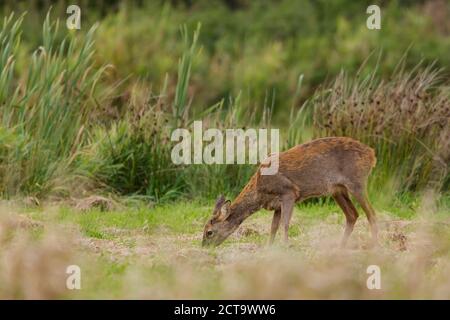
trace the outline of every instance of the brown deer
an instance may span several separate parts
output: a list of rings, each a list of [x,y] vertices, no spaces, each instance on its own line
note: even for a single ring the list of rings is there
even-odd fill
[[[361,206],[367,216],[372,232],[373,244],[377,244],[377,227],[375,213],[367,198],[366,186],[368,177],[376,162],[375,153],[373,149],[357,141],[347,137],[328,137],[314,140],[294,147],[278,154],[279,167],[276,175],[261,175],[261,168],[267,166],[267,162],[261,165],[237,198],[232,203],[222,196],[217,200],[212,217],[205,226],[202,245],[220,245],[247,218],[255,212],[262,208],[274,211],[271,228],[270,243],[273,242],[281,220],[284,228],[284,240],[288,242],[288,229],[293,210],[294,204],[308,198],[331,195],[343,211],[346,218],[346,224],[341,246],[345,246],[358,217],[358,213],[349,196],[350,193]]]

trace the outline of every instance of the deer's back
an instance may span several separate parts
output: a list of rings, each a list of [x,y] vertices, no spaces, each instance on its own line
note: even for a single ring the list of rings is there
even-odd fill
[[[374,150],[358,141],[347,137],[328,137],[314,140],[310,142],[296,146],[286,151],[279,154],[279,167],[278,174],[274,176],[261,176],[258,183],[262,190],[272,190],[276,193],[282,193],[281,185],[285,186],[292,182],[298,188],[302,198],[331,194],[336,185],[345,185],[351,183],[364,183],[370,173],[371,169],[375,166],[376,160]]]

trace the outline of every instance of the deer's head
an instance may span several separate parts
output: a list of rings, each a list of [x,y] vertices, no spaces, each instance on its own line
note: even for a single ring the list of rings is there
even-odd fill
[[[214,209],[212,217],[208,221],[205,226],[204,231],[202,244],[203,246],[212,245],[216,246],[221,244],[239,225],[227,220],[231,212],[230,207],[230,200],[225,200],[224,196],[220,196],[217,200]]]

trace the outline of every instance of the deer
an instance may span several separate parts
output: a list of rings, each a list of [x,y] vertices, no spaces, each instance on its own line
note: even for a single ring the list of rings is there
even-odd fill
[[[372,236],[371,247],[376,246],[378,232],[375,212],[368,199],[367,190],[367,183],[369,175],[376,164],[375,151],[367,145],[348,137],[327,137],[313,140],[306,143],[297,145],[286,151],[278,153],[278,171],[272,175],[261,174],[261,170],[273,161],[273,155],[266,161],[261,163],[252,177],[233,202],[226,200],[223,195],[217,199],[212,216],[207,222],[204,228],[202,246],[218,246],[224,241],[252,214],[263,208],[274,212],[271,225],[269,243],[273,243],[281,221],[284,229],[284,242],[288,244],[288,234],[289,226],[295,204],[310,198],[326,196],[331,196],[344,213],[346,220],[345,228],[340,247],[344,249],[358,219],[358,212],[351,200],[350,195],[357,201],[366,215],[370,226]]]

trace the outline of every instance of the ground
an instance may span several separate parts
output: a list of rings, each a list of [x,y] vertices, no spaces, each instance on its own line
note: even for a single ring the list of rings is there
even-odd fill
[[[288,245],[283,243],[279,234],[273,247],[267,244],[271,215],[269,211],[261,211],[250,217],[220,248],[201,248],[202,227],[211,212],[212,203],[185,201],[153,207],[130,203],[88,209],[61,203],[52,204],[26,205],[10,201],[1,204],[0,236],[0,298],[117,298],[234,299],[249,298],[258,299],[273,298],[277,299],[352,298],[360,299],[399,298],[450,298],[450,279],[448,275],[450,264],[450,220],[447,209],[441,208],[431,215],[420,211],[416,205],[404,204],[386,206],[376,205],[380,228],[380,247],[373,249],[366,248],[371,239],[368,224],[362,210],[347,249],[339,249],[339,241],[344,229],[344,215],[332,201],[304,204],[295,209],[290,230],[290,241]],[[81,271],[81,290],[66,289],[67,265],[78,265]],[[379,266],[381,273],[381,289],[369,290],[367,286],[367,268],[371,265]]]

